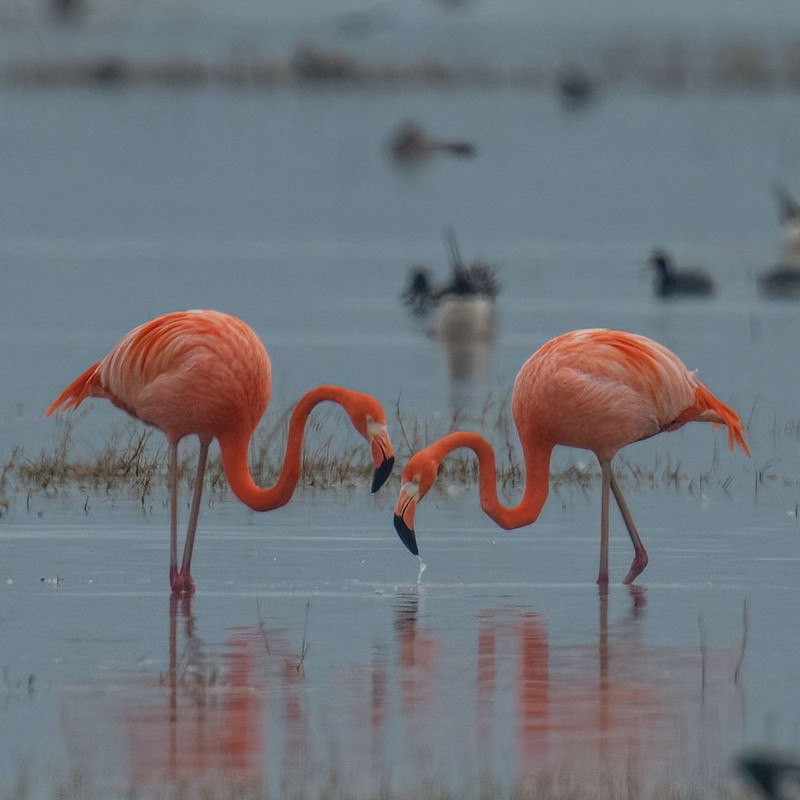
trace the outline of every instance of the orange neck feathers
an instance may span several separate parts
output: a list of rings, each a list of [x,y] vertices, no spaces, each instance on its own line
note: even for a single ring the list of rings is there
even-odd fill
[[[292,413],[289,425],[286,451],[281,472],[275,484],[269,488],[262,488],[256,485],[251,475],[249,465],[249,448],[250,434],[235,435],[220,439],[220,444],[223,466],[230,488],[241,501],[256,511],[266,511],[286,505],[292,497],[301,474],[301,454],[303,437],[306,423],[313,408],[321,402],[332,401],[347,409],[352,392],[344,388],[326,385],[310,390],[299,400]]]
[[[455,432],[445,436],[427,448],[428,453],[437,465],[452,451],[461,447],[469,448],[476,454],[479,466],[479,488],[481,509],[503,529],[512,529],[533,523],[538,517],[547,497],[549,489],[549,469],[552,446],[528,447],[525,456],[526,479],[523,497],[515,507],[505,507],[499,500],[497,490],[497,479],[495,455],[491,445],[479,434],[472,432]]]

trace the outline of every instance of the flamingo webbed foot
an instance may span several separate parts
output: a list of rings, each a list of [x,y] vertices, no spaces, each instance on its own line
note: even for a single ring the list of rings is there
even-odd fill
[[[178,570],[176,566],[170,567],[170,582],[173,595],[192,594],[195,592],[195,584],[188,570],[184,573]]]
[[[649,560],[646,551],[641,552],[636,554],[630,568],[628,573],[623,581],[623,584],[628,585],[630,584],[643,572],[647,565]]]

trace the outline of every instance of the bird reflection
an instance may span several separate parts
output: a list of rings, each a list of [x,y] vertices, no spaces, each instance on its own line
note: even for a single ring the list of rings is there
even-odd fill
[[[401,594],[396,607],[395,622],[395,632],[398,645],[400,676],[403,705],[407,710],[425,704],[432,694],[436,661],[436,642],[431,633],[418,623],[419,604],[419,594],[413,591]]]
[[[676,731],[685,725],[685,713],[692,713],[701,685],[699,652],[674,648],[657,648],[644,644],[642,625],[646,612],[646,593],[642,587],[629,587],[627,615],[609,623],[609,593],[602,588],[599,593],[597,638],[594,643],[554,646],[549,641],[548,627],[542,614],[520,608],[486,609],[480,613],[477,645],[478,733],[480,751],[487,751],[503,732],[493,730],[498,723],[497,707],[503,700],[497,697],[511,653],[517,652],[514,671],[514,733],[517,757],[517,781],[526,781],[551,768],[568,764],[575,776],[629,770],[632,763],[641,765],[665,760]],[[716,680],[730,665],[730,653],[722,653],[720,660],[708,661],[703,668],[714,674],[714,686],[723,692],[715,697],[719,717],[702,718],[700,736],[715,736],[721,754],[740,728],[730,724],[727,714],[740,715],[739,695],[723,696],[732,689],[732,666],[728,679]]]
[[[133,785],[142,786],[170,784],[227,782],[261,791],[265,747],[264,712],[266,697],[263,636],[257,627],[234,629],[223,654],[221,666],[206,654],[206,647],[196,634],[190,596],[176,597],[170,597],[169,637],[169,667],[161,682],[168,690],[166,702],[138,705],[131,710],[127,719],[130,744],[130,759]]]

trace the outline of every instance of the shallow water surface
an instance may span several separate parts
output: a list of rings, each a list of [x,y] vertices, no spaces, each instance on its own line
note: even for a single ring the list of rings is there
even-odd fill
[[[335,785],[356,795],[421,787],[425,781],[461,788],[488,777],[505,791],[566,767],[573,780],[600,774],[709,789],[730,776],[730,758],[743,744],[766,741],[797,746],[800,688],[793,659],[800,645],[795,627],[780,622],[796,616],[797,521],[762,528],[769,509],[740,506],[723,497],[679,503],[661,491],[631,496],[652,561],[636,587],[613,586],[603,595],[594,584],[597,566],[598,498],[566,497],[525,533],[500,533],[474,512],[474,496],[429,498],[419,515],[419,541],[428,568],[417,584],[418,565],[389,531],[390,502],[357,494],[335,503],[333,491],[261,517],[224,502],[204,518],[196,555],[197,596],[174,601],[168,594],[166,510],[140,522],[121,509],[81,520],[77,512],[4,527],[0,535],[3,664],[0,773],[3,787],[25,772],[38,792],[76,780],[102,793],[136,787],[145,794],[170,786],[246,785],[271,794],[292,788],[312,796]],[[620,581],[632,555],[627,537],[616,519],[611,551],[612,581]]]

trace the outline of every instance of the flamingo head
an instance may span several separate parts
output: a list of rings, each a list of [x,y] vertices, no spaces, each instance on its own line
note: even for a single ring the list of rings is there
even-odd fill
[[[345,408],[354,427],[367,441],[370,447],[375,468],[371,490],[374,493],[378,491],[390,475],[394,464],[394,449],[388,433],[385,413],[379,402],[369,395],[358,393],[354,393],[358,401]]]
[[[412,554],[419,555],[414,528],[414,520],[416,509],[418,504],[433,485],[436,479],[438,470],[438,462],[424,449],[413,455],[408,461],[403,471],[400,491],[394,513],[394,526],[402,542]]]

